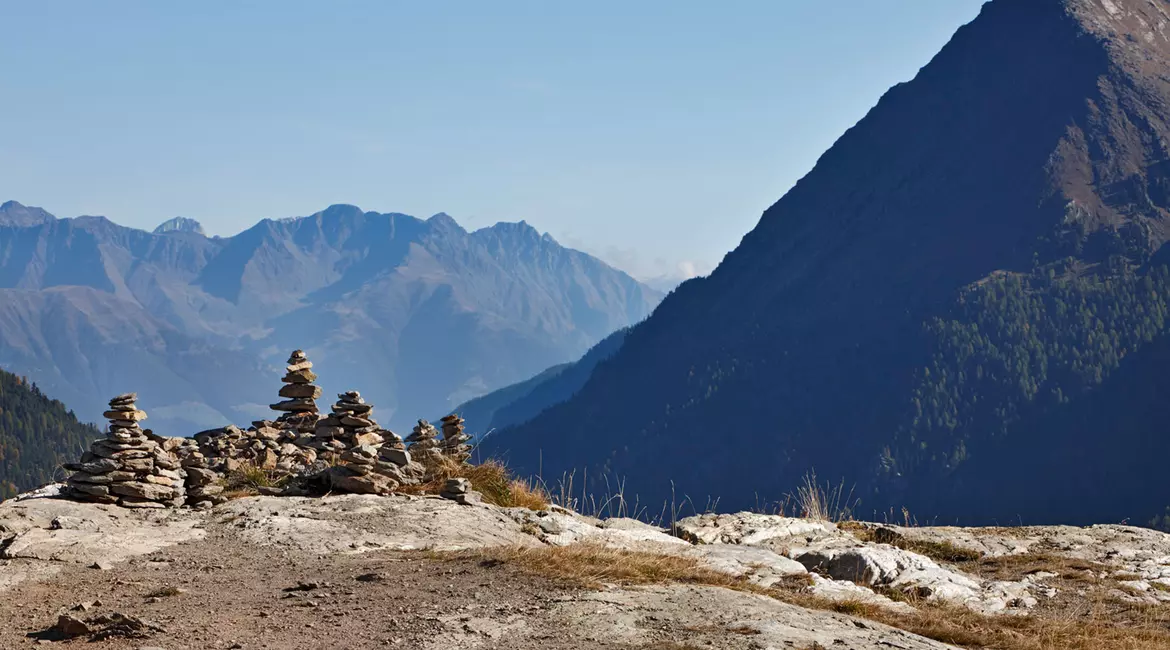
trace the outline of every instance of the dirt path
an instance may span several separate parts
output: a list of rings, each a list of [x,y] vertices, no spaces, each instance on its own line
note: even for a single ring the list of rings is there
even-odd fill
[[[168,649],[212,649],[423,648],[442,640],[447,647],[551,648],[614,647],[596,644],[590,645],[551,630],[539,642],[504,638],[507,620],[530,628],[555,601],[575,598],[577,590],[501,566],[482,566],[475,562],[434,559],[423,553],[376,553],[319,557],[292,554],[270,547],[237,543],[229,533],[210,532],[207,539],[138,557],[107,570],[69,566],[49,582],[22,584],[0,598],[0,648],[45,647],[45,643],[29,636],[52,626],[61,612],[82,618],[114,612],[137,617],[166,629],[145,639],[112,639],[88,644],[82,639],[50,644],[106,650],[157,647]],[[69,611],[80,603],[99,601],[87,611]],[[530,629],[524,638],[543,637],[546,633]]]

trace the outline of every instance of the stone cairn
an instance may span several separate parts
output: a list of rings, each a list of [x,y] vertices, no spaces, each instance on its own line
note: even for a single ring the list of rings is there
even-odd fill
[[[322,389],[312,383],[318,376],[312,372],[312,364],[302,350],[294,350],[288,360],[287,373],[282,379],[283,385],[278,394],[286,400],[271,405],[272,409],[282,413],[274,423],[277,428],[311,435],[317,427],[318,409],[315,399],[321,396]]]
[[[442,453],[440,447],[440,442],[437,438],[438,432],[435,427],[424,419],[420,419],[406,440],[410,444],[409,449],[411,456],[417,461],[428,467],[435,465],[442,459]]]
[[[78,463],[67,463],[65,468],[76,473],[68,478],[64,495],[80,500],[116,504],[126,507],[149,508],[179,507],[185,499],[184,476],[178,457],[170,452],[181,444],[179,439],[163,439],[140,427],[139,423],[148,416],[135,406],[136,394],[129,393],[113,398],[103,416],[110,420],[107,437],[94,442]]]
[[[316,461],[316,452],[312,449],[299,446],[302,434],[290,429],[281,429],[272,421],[263,420],[253,422],[253,426],[244,431],[233,425],[197,433],[194,438],[205,457],[214,459],[212,468],[223,473],[231,473],[246,464],[267,470],[289,473]]]
[[[463,505],[471,505],[481,502],[481,495],[472,490],[472,486],[469,480],[465,478],[453,478],[446,481],[443,490],[439,493],[442,498],[453,500]]]
[[[186,503],[194,508],[203,509],[226,502],[225,489],[220,480],[223,476],[211,467],[210,459],[202,452],[200,443],[194,439],[183,439],[176,451],[186,474]]]
[[[466,443],[472,438],[464,430],[464,420],[455,413],[441,418],[442,440],[440,447],[442,454],[460,464],[467,463],[471,456],[472,447]]]
[[[338,395],[338,401],[331,407],[332,413],[317,422],[311,446],[325,453],[342,454],[356,447],[369,446],[375,448],[383,442],[383,437],[379,434],[380,428],[372,418],[372,405],[366,404],[357,391],[349,391]]]
[[[400,486],[420,483],[426,471],[420,464],[413,462],[400,437],[391,431],[379,427],[372,415],[372,406],[365,403],[357,391],[349,391],[338,395],[338,401],[332,408],[332,414],[320,421],[317,431],[318,440],[324,440],[328,436],[327,444],[333,449],[344,449],[338,457],[341,463],[331,469],[330,476],[333,487],[348,492],[383,494],[391,492]]]
[[[316,400],[321,394],[321,388],[312,384],[317,376],[312,371],[312,364],[302,350],[294,350],[288,360],[282,387],[278,393],[284,400],[270,407],[282,414],[275,420],[257,420],[246,431],[232,425],[197,433],[194,437],[206,462],[204,466],[223,475],[237,470],[244,465],[250,465],[266,470],[294,474],[318,460],[314,434],[319,418]]]

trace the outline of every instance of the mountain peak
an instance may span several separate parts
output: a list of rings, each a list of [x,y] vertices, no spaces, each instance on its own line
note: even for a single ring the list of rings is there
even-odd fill
[[[9,200],[0,205],[0,226],[11,226],[24,227],[36,225],[53,221],[55,217],[43,209],[36,207],[25,206],[14,200]]]
[[[205,235],[204,229],[198,221],[193,219],[182,217],[175,217],[164,222],[154,229],[153,234],[164,234],[176,232],[193,233],[201,235]]]
[[[453,217],[444,212],[440,212],[427,219],[427,223],[435,227],[438,227],[446,229],[456,229],[461,232],[466,232]]]

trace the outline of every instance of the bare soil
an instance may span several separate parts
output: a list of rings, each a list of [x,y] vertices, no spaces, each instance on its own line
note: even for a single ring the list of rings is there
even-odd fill
[[[207,539],[169,548],[104,570],[70,565],[50,581],[24,583],[0,597],[0,648],[63,647],[106,649],[309,649],[419,648],[456,631],[450,647],[537,648],[617,647],[573,638],[566,631],[551,630],[538,641],[492,637],[498,632],[498,621],[511,618],[532,620],[559,599],[572,599],[578,588],[506,566],[469,559],[431,557],[424,553],[385,552],[321,557],[291,554],[279,549],[235,542],[230,533],[210,533]],[[144,639],[110,639],[90,643],[86,638],[49,642],[36,637],[53,626],[62,612],[84,619],[114,612],[136,617],[165,629]],[[74,610],[80,603],[98,601],[86,611]]]

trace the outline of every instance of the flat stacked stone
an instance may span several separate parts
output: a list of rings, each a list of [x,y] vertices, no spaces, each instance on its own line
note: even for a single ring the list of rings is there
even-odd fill
[[[376,449],[383,441],[380,428],[372,416],[372,406],[366,403],[357,391],[348,391],[338,395],[338,400],[331,408],[331,414],[318,421],[310,446],[323,454],[325,459],[333,459],[353,448],[363,446],[372,446]]]
[[[202,452],[200,443],[194,439],[185,439],[175,451],[186,474],[186,503],[196,509],[204,509],[225,502],[224,489],[221,481],[223,475],[211,468],[211,460]]]
[[[426,474],[426,469],[421,463],[414,461],[402,438],[392,431],[382,429],[381,434],[385,440],[379,450],[379,458],[376,471],[381,474],[391,477],[400,485],[415,485],[422,482]]]
[[[318,408],[315,400],[322,394],[321,388],[312,383],[318,376],[312,372],[312,364],[302,350],[295,350],[289,357],[286,368],[287,374],[281,379],[285,385],[280,390],[278,395],[287,399],[269,406],[274,410],[282,413],[276,421],[276,425],[281,429],[310,434],[315,430],[318,418]]]
[[[78,463],[66,463],[65,468],[76,473],[68,478],[64,495],[79,500],[117,504],[125,507],[150,508],[178,507],[185,501],[184,472],[177,456],[165,447],[177,448],[180,443],[160,438],[141,428],[139,423],[148,415],[135,407],[136,393],[127,393],[112,399],[104,415],[110,422],[106,438],[94,442]]]
[[[419,419],[410,436],[406,437],[406,442],[410,443],[409,451],[413,459],[428,466],[436,464],[442,459],[442,453],[440,447],[440,443],[437,439],[438,432],[435,427],[424,419]]]
[[[472,449],[468,442],[472,437],[464,431],[464,420],[456,414],[451,414],[441,419],[442,437],[440,448],[443,455],[459,463],[466,463],[470,459]]]
[[[246,464],[264,469],[292,473],[316,460],[316,452],[309,448],[303,448],[298,444],[302,436],[313,437],[291,429],[280,428],[279,423],[267,420],[253,421],[253,426],[244,431],[233,425],[196,433],[194,438],[199,444],[200,450],[208,459],[208,467],[225,474],[234,471]]]
[[[443,491],[439,493],[442,498],[453,500],[463,505],[473,505],[481,502],[481,498],[480,494],[472,490],[472,486],[469,480],[465,478],[453,478],[446,481]]]
[[[426,469],[412,461],[402,438],[393,432],[379,427],[372,415],[372,406],[365,403],[356,390],[339,394],[331,415],[321,420],[317,432],[318,440],[330,449],[343,449],[339,457],[340,463],[330,473],[334,489],[351,492],[380,494],[391,493],[401,485],[418,484],[422,479]]]

